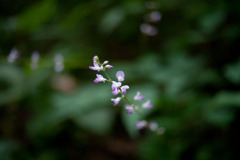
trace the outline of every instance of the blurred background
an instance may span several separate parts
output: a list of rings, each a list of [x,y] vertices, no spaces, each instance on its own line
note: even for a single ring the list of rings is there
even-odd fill
[[[34,0],[1,0],[0,9],[0,160],[109,160],[214,160],[235,160],[240,159],[238,146],[240,142],[240,59],[239,54],[240,26],[240,1],[234,0],[211,0],[181,0],[158,0],[154,1],[138,0]],[[121,70],[125,72],[125,83],[130,86],[128,94],[131,100],[138,90],[146,99],[150,99],[155,108],[141,117],[127,115],[122,107],[126,102],[121,102],[119,106],[113,107],[111,100],[111,85],[107,83],[97,84],[93,83],[97,72],[89,70],[94,55],[98,55],[101,60],[109,60],[114,67],[109,73],[114,79],[116,71]],[[136,131],[134,124],[140,118],[155,121],[166,129],[165,134],[159,136],[150,131],[144,130],[140,132]]]

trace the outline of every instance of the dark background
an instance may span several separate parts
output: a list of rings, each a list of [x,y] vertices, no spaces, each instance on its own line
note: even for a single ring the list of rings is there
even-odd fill
[[[240,64],[239,51],[240,29],[240,1],[236,0],[181,0],[161,0],[155,1],[133,0],[44,0],[40,1],[24,0],[0,0],[0,160],[80,160],[136,159],[145,160],[236,160],[240,159],[238,146],[240,142],[239,136],[240,110]],[[155,121],[166,129],[166,133],[160,136],[146,130],[140,132],[136,131],[134,125],[138,117],[127,115],[123,107],[126,102],[121,102],[119,106],[112,107],[111,85],[107,83],[103,84],[93,84],[97,72],[89,70],[94,55],[98,55],[102,61],[107,59],[114,68],[108,72],[114,78],[115,72],[122,69],[125,73],[125,84],[131,86],[127,94],[131,100],[138,90],[153,103],[154,109],[143,116],[146,120]],[[58,53],[64,57],[64,70],[58,74],[54,70],[54,57]],[[31,55],[35,50],[41,54],[37,69],[31,70]],[[12,48],[17,48],[21,56],[12,64],[6,60]],[[153,11],[160,16],[160,20],[153,21],[148,17]],[[150,25],[150,29],[142,30],[143,25]]]

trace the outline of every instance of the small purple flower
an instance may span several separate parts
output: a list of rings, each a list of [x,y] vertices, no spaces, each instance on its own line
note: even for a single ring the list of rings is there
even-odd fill
[[[140,94],[139,90],[134,98],[134,100],[137,100],[135,101],[140,100],[144,100],[144,97],[140,95]]]
[[[124,81],[124,76],[125,76],[123,71],[118,71],[116,74],[116,76],[119,82],[120,81]]]
[[[117,89],[122,85],[121,82],[118,82],[112,81],[112,88],[113,90]]]
[[[94,83],[103,82],[105,82],[107,79],[102,76],[103,75],[97,74],[96,75],[97,77],[94,81]]]
[[[132,114],[134,110],[134,108],[132,106],[128,105],[126,105],[125,108],[127,110],[128,114]]]
[[[121,91],[117,88],[113,90],[112,94],[115,95],[119,94],[120,92]]]
[[[114,99],[115,98],[113,98],[110,100],[114,102],[114,106],[118,105],[118,104],[122,98],[120,97],[118,97]]]
[[[136,124],[136,128],[139,130],[140,130],[146,127],[147,125],[147,121],[143,120],[142,121],[138,121]]]
[[[149,125],[149,129],[152,131],[156,131],[158,128],[158,124],[155,122],[150,122]]]
[[[142,103],[142,107],[145,108],[152,109],[153,105],[152,107],[151,102],[152,101],[148,100],[143,104]]]
[[[20,55],[20,53],[17,49],[13,48],[10,52],[8,56],[8,61],[9,63],[13,63]]]
[[[95,66],[90,66],[88,67],[92,70],[102,71],[103,70],[103,66],[99,66],[98,62],[96,61],[94,61],[93,64]]]
[[[112,69],[114,67],[111,65],[106,65],[105,68]]]
[[[122,93],[125,94],[126,94],[126,90],[130,88],[129,87],[128,85],[125,85],[121,87]]]

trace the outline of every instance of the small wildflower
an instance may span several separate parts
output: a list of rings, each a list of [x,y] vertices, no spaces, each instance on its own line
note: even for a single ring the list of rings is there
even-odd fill
[[[144,100],[144,97],[140,95],[140,94],[139,90],[134,98],[134,100],[137,100],[135,101],[140,100]]]
[[[148,100],[143,104],[142,103],[142,107],[145,108],[152,109],[153,105],[152,107],[151,102],[152,101]]]
[[[158,128],[158,124],[155,122],[150,122],[149,125],[149,129],[152,131],[156,131]]]
[[[88,67],[92,70],[97,70],[98,72],[103,70],[103,66],[99,66],[98,62],[96,61],[94,61],[93,64],[95,66],[90,66]]]
[[[140,29],[141,32],[146,35],[151,36],[155,36],[159,33],[158,32],[157,28],[149,24],[145,23],[143,24],[141,24]]]
[[[150,15],[150,20],[153,22],[157,22],[161,20],[162,16],[160,12],[158,11],[152,11]]]
[[[10,52],[8,56],[8,62],[10,63],[14,63],[17,58],[19,57],[20,53],[17,49],[13,48]]]
[[[120,91],[117,87],[115,90],[114,88],[112,94],[115,95],[119,94],[120,92]]]
[[[118,97],[114,99],[115,98],[113,98],[110,100],[114,102],[114,106],[117,106],[120,101],[122,98],[120,97]]]
[[[143,120],[142,121],[138,121],[136,125],[136,127],[139,131],[140,130],[146,127],[147,125],[147,121]]]
[[[125,85],[121,87],[122,93],[125,94],[126,94],[126,90],[130,88],[129,87],[128,85]]]
[[[119,82],[120,81],[124,81],[124,76],[125,76],[123,71],[118,71],[116,74],[116,76]]]
[[[112,88],[113,90],[117,89],[122,85],[121,82],[118,82],[112,81]]]
[[[96,73],[97,78],[93,81],[96,83],[101,82],[105,82],[107,79],[102,76],[103,75],[97,74]]]
[[[130,105],[126,105],[125,108],[127,110],[128,114],[132,114],[134,110],[134,108]]]

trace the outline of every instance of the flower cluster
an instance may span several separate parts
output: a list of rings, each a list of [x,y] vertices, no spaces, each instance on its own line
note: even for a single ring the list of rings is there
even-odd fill
[[[131,88],[127,85],[122,85],[122,84],[125,79],[125,75],[123,71],[118,71],[116,74],[117,81],[113,81],[109,76],[106,71],[106,69],[111,69],[114,67],[113,66],[108,64],[109,62],[110,61],[105,61],[101,64],[98,56],[94,56],[93,59],[93,66],[89,66],[90,70],[94,70],[99,72],[102,71],[105,73],[106,77],[100,74],[96,74],[96,78],[94,81],[94,83],[104,82],[108,82],[112,83],[112,94],[115,96],[120,94],[122,96],[119,96],[115,98],[111,98],[111,101],[113,101],[113,106],[117,106],[122,99],[126,100],[128,104],[125,105],[125,108],[128,114],[132,114],[136,111],[138,114],[140,109],[152,109],[153,107],[150,100],[148,100],[141,105],[141,108],[138,106],[134,104],[128,99],[126,95],[127,93],[127,89]],[[157,123],[154,122],[148,123],[144,120],[142,121],[137,122],[136,127],[139,131],[140,130],[144,128],[148,128],[153,131],[158,131],[156,132],[160,134],[160,132]],[[135,102],[136,101],[142,101],[145,99],[144,98],[139,91],[138,91],[134,97]]]

